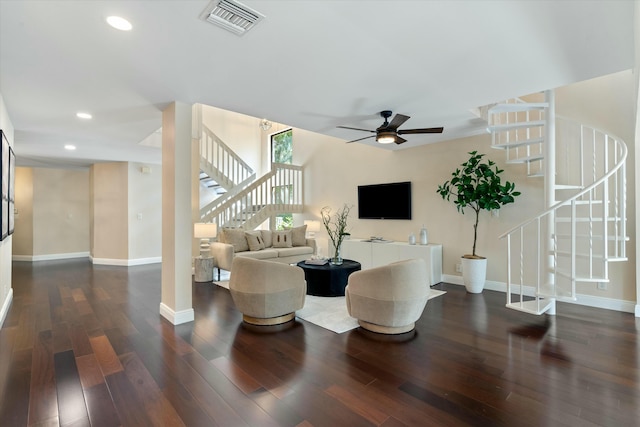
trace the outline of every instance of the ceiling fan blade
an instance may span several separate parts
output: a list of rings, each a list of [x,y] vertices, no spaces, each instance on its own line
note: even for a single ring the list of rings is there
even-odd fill
[[[408,116],[400,114],[396,114],[392,120],[386,128],[396,129],[404,123],[409,119],[410,119],[410,116]]]
[[[373,133],[377,132],[375,130],[371,130],[358,128],[342,126],[337,126],[337,128],[347,129],[354,130],[369,132]]]
[[[443,131],[443,127],[433,127],[435,128],[430,128],[410,129],[398,130],[397,134],[423,134],[438,133],[442,133]]]
[[[360,138],[355,140],[347,141],[347,143],[351,143],[359,141],[366,139],[375,137],[377,135],[370,135],[372,136],[363,137],[365,138]]]
[[[395,141],[396,144],[399,145],[407,141],[407,140],[399,136],[396,136]]]

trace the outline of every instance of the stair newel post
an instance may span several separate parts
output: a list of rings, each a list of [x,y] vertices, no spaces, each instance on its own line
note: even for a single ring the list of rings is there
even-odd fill
[[[545,208],[549,208],[555,204],[556,172],[556,143],[555,138],[556,134],[555,123],[555,94],[553,90],[547,90],[545,93],[545,101],[548,105],[546,113],[545,139],[544,146],[544,188]],[[547,258],[547,266],[553,267],[554,259],[551,253],[554,246],[553,241],[555,233],[555,213],[551,213],[547,225],[547,230],[545,230],[545,243],[543,247],[544,252]],[[550,267],[548,271],[547,283],[556,283],[554,275]],[[547,313],[551,315],[556,315],[555,297]]]

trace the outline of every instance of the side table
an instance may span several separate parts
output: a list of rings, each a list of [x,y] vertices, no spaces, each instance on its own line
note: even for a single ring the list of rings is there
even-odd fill
[[[211,282],[213,281],[215,262],[215,257],[207,257],[197,256],[194,260],[194,282]]]

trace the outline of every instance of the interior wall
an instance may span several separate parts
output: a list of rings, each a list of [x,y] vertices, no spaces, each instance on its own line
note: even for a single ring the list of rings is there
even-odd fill
[[[13,234],[0,242],[0,324],[3,322],[10,304],[12,297],[12,268],[11,264],[12,260],[12,246]],[[14,129],[1,93],[0,94],[0,128],[4,132],[6,132],[7,138],[11,146],[13,146],[14,136]]]
[[[13,237],[13,256],[32,256],[34,239],[33,230],[33,168],[18,167],[16,170],[15,205],[17,211],[15,215],[15,231]]]
[[[128,190],[128,164],[124,162],[114,162],[110,163],[98,163],[91,166],[92,171],[93,225],[92,258],[101,262],[111,260],[128,260]]]
[[[159,260],[161,256],[162,234],[162,179],[161,166],[136,163],[128,163],[128,246],[129,260],[140,260],[152,258]]]
[[[33,168],[33,255],[76,254],[89,254],[89,171],[72,169]]]

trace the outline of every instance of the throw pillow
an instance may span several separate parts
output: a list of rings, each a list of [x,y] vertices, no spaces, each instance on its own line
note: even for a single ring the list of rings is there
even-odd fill
[[[269,248],[273,246],[272,234],[272,230],[260,230],[264,242],[265,248]]]
[[[245,235],[250,251],[256,251],[261,250],[265,248],[263,237],[261,232],[259,230],[255,231],[249,231],[245,232]]]
[[[292,247],[292,234],[291,230],[287,230],[283,231],[272,231],[273,236],[272,240],[274,248],[285,248]]]
[[[245,236],[245,231],[242,229],[233,229],[229,228],[224,230],[224,238],[226,243],[234,246],[234,251],[238,252],[249,251],[249,246],[247,240]]]
[[[226,228],[222,228],[218,231],[217,236],[217,241],[220,243],[226,243],[225,236],[225,232]]]
[[[291,228],[292,234],[292,245],[295,246],[306,246],[306,233],[307,225]]]

